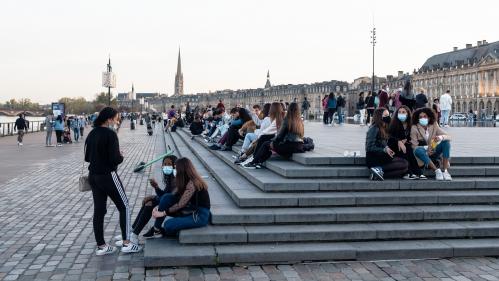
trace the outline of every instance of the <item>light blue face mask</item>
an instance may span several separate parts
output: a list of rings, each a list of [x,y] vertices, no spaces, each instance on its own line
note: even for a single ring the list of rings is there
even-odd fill
[[[420,118],[419,120],[419,124],[423,126],[427,126],[428,124],[428,119],[426,118]]]
[[[397,115],[398,119],[402,122],[405,122],[407,119],[407,115],[405,114],[399,114]]]
[[[174,170],[172,166],[163,166],[162,169],[164,174],[167,175],[172,175],[173,173],[174,177],[176,173],[175,168]]]

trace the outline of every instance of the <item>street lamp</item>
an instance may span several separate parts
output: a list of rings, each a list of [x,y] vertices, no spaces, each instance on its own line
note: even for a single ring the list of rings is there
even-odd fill
[[[372,59],[373,59],[372,66],[372,81],[371,86],[372,94],[374,94],[374,82],[375,77],[374,74],[375,56],[375,46],[377,42],[376,41],[376,29],[374,26],[373,29],[371,31],[371,38],[372,50],[373,54]]]
[[[130,126],[131,130],[134,130],[135,128],[134,118],[134,114],[133,105],[135,97],[134,85],[132,83],[132,90],[129,94],[130,100],[131,98],[130,122]]]
[[[143,120],[142,115],[144,102],[144,98],[142,96],[139,101],[140,105],[141,105],[140,116],[140,125],[143,125]]]
[[[107,67],[107,71],[103,72],[102,79],[102,86],[108,88],[108,106],[112,105],[111,104],[111,88],[115,88],[116,84],[116,79],[115,75],[112,71],[111,61],[110,60],[110,56],[108,62]]]

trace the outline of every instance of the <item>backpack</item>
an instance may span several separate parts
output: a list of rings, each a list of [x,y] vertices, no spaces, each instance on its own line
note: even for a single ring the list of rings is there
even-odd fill
[[[304,139],[303,137],[303,151],[310,151],[314,150],[314,146],[315,147],[313,139],[309,137],[305,137]]]

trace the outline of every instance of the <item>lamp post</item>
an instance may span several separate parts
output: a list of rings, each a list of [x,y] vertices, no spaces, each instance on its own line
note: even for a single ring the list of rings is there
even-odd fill
[[[375,46],[377,42],[376,41],[376,29],[374,26],[373,29],[371,31],[371,36],[372,52],[373,54],[372,59],[373,59],[372,64],[372,80],[371,91],[373,95],[374,93],[374,87],[375,79],[374,71],[375,61]]]
[[[133,105],[135,97],[134,85],[132,83],[132,90],[129,94],[131,100],[130,121],[130,126],[131,130],[134,130],[135,128],[134,118],[134,114]]]
[[[140,125],[143,125],[143,120],[142,115],[144,102],[144,98],[142,96],[139,101],[139,102],[141,106],[140,115],[139,114],[140,118]]]

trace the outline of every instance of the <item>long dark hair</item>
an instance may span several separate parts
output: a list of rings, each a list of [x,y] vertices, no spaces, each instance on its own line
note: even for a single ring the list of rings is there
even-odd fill
[[[389,131],[390,135],[396,135],[398,131],[399,132],[405,130],[403,124],[398,118],[399,109],[401,108],[405,109],[407,113],[407,117],[406,121],[407,127],[410,131],[411,124],[412,125],[411,115],[411,111],[408,106],[402,105],[394,112],[392,120],[389,127]]]
[[[329,99],[334,99],[335,98],[335,94],[332,92],[330,92],[329,97]]]
[[[176,194],[182,195],[185,191],[186,187],[189,182],[192,182],[196,190],[200,191],[201,190],[209,188],[207,184],[200,176],[192,163],[189,159],[184,157],[185,158],[180,158],[176,160],[175,164],[177,173],[176,174]]]
[[[99,113],[97,117],[94,122],[94,127],[96,127],[100,126],[106,122],[106,121],[115,117],[118,113],[118,111],[111,107],[104,107]]]
[[[241,109],[240,107],[238,111],[239,113],[239,120],[240,118],[243,122],[243,124],[248,121],[252,120],[252,119],[247,110],[246,109],[241,107]]]
[[[284,110],[281,102],[273,102],[270,109],[269,116],[271,120],[271,122],[275,121],[276,123],[277,128],[280,128],[281,125],[284,117]]]
[[[384,140],[388,139],[389,136],[388,131],[388,125],[382,120],[383,114],[384,111],[388,109],[384,108],[378,108],[374,111],[373,116],[373,126],[377,126],[379,129],[381,138],[386,139]]]
[[[288,131],[291,133],[297,134],[298,135],[302,138],[304,135],[304,127],[303,122],[301,118],[300,109],[298,104],[294,102],[293,102],[289,105],[286,117],[288,124]]]
[[[270,109],[271,105],[270,103],[266,103],[265,105],[264,103],[263,109],[261,113],[262,118],[259,119],[264,119],[264,118],[269,116]]]

